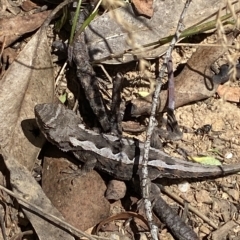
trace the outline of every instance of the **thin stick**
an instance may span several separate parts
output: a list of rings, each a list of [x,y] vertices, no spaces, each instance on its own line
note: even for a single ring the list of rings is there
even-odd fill
[[[173,112],[175,108],[175,97],[174,88],[175,84],[174,83],[173,66],[172,62],[172,58],[171,55],[167,63],[168,75],[168,108],[172,110]]]
[[[215,229],[218,229],[218,226],[212,221],[207,217],[200,212],[195,208],[189,204],[188,207],[189,210],[194,213],[203,220],[207,223],[212,227]],[[162,192],[163,192],[176,201],[180,204],[184,206],[184,203],[185,201],[172,192],[168,190],[164,187],[157,184],[160,188]]]
[[[49,15],[44,22],[41,28],[42,29],[43,29],[49,25],[53,18],[56,14],[57,12],[61,10],[64,6],[69,4],[70,3],[74,1],[72,0],[65,0],[65,1],[58,5]]]
[[[11,191],[0,185],[0,189],[4,191],[10,195],[11,196],[19,200],[18,203],[27,209],[31,210],[34,213],[48,220],[49,220],[50,224],[52,222],[62,227],[76,236],[80,237],[83,236],[89,239],[94,240],[99,239],[103,239],[96,236],[92,236],[74,227],[63,220],[51,214],[50,214],[39,207],[34,205],[31,203],[27,201],[18,194]]]
[[[59,82],[59,81],[62,76],[65,69],[67,65],[67,61],[66,60],[63,66],[62,66],[60,71],[56,79],[55,84],[55,88],[56,88]]]
[[[154,94],[153,100],[147,133],[146,140],[144,144],[144,149],[142,167],[141,185],[144,205],[147,219],[149,223],[149,226],[151,230],[152,238],[155,240],[159,239],[158,238],[158,230],[157,226],[153,223],[152,208],[149,193],[150,186],[149,182],[148,171],[147,165],[148,166],[149,151],[150,147],[150,141],[155,124],[155,115],[158,104],[160,89],[161,91],[162,82],[162,78],[164,74],[164,72],[174,47],[179,38],[183,28],[183,20],[186,12],[190,4],[191,0],[187,0],[185,4],[184,8],[181,14],[176,31],[176,32],[166,53],[163,65],[162,65],[160,73],[158,78],[157,79],[157,83],[156,88]]]

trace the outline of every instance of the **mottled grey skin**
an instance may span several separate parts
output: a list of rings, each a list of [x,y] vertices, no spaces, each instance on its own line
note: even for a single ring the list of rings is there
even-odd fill
[[[85,35],[83,31],[82,33],[77,35],[74,40],[72,46],[72,57],[77,69],[76,72],[77,77],[85,93],[85,95],[104,132],[109,132],[111,128],[110,124],[102,96],[99,90],[98,81],[96,74],[92,66],[89,61],[89,56],[85,40]],[[80,13],[78,28],[81,25],[85,17],[83,12]]]
[[[91,161],[90,166],[96,164],[96,168],[109,174],[119,180],[130,180],[134,175],[138,173],[139,168],[141,168],[143,151],[144,144],[134,139],[122,138],[120,143],[118,137],[106,134],[98,134],[93,131],[86,129],[77,115],[72,111],[59,104],[40,104],[35,106],[35,115],[38,125],[48,141],[52,143],[63,151],[70,151],[81,161],[85,163]],[[162,151],[154,148],[150,148],[148,168],[149,170],[149,176],[151,180],[162,177],[173,178],[190,178],[213,177],[236,173],[240,171],[240,164],[216,166],[202,165],[171,157]]]

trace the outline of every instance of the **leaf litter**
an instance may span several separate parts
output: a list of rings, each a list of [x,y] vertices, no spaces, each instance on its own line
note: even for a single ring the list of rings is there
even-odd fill
[[[54,208],[49,200],[45,195],[40,187],[30,173],[35,165],[35,161],[39,153],[39,147],[42,147],[45,141],[38,131],[34,118],[33,108],[38,102],[53,101],[54,95],[54,72],[47,36],[45,31],[38,31],[25,46],[6,71],[1,80],[0,93],[0,99],[1,105],[0,112],[1,124],[0,122],[1,135],[0,139],[1,145],[1,152],[5,161],[6,166],[10,173],[10,183],[13,191],[23,196],[27,194],[29,202],[46,210],[56,216],[61,217],[61,214]],[[48,226],[49,231],[45,231],[44,225],[46,221],[37,215],[24,208],[24,212],[34,228],[40,239],[73,239],[67,233],[52,225]]]
[[[53,83],[54,79],[50,53],[48,45],[48,41],[45,34],[40,37],[40,42],[39,39],[39,31],[28,43],[15,60],[4,75],[1,81],[0,92],[1,107],[0,112],[1,119],[0,124],[2,135],[0,141],[2,151],[12,153],[8,157],[19,160],[17,162],[31,170],[39,150],[43,143],[38,138],[34,144],[34,136],[26,141],[25,133],[22,132],[23,122],[28,119],[33,119],[33,108],[36,103],[45,102],[51,102],[53,98]],[[239,118],[239,110],[237,106],[231,103],[224,102],[214,95],[207,100],[183,107],[177,109],[176,114],[180,124],[189,128],[195,129],[205,124],[211,124],[213,128],[212,136],[205,136],[204,142],[200,137],[190,133],[186,133],[183,142],[178,143],[179,146],[186,149],[190,152],[205,153],[212,148],[216,148],[221,152],[223,156],[228,152],[233,152],[234,159],[224,159],[225,162],[235,161],[239,155],[239,137],[237,133],[239,129],[239,123],[235,120]],[[238,188],[239,176],[235,175],[213,181],[211,179],[201,183],[191,182],[191,189],[186,193],[180,193],[177,189],[177,184],[172,184],[169,188],[169,180],[167,188],[171,189],[193,205],[210,218],[224,227],[234,219],[236,223],[239,220],[233,218],[238,210],[234,206],[238,205],[239,199],[235,193]],[[214,229],[189,212],[189,216],[196,231],[201,239],[210,234]],[[13,162],[6,163],[11,173],[18,177],[13,168],[27,175],[21,168],[21,166],[16,166],[16,160]],[[211,203],[205,203],[196,193],[207,189],[209,199],[211,199]],[[25,179],[19,180],[18,184],[13,185],[13,189],[24,193],[25,189],[19,186],[26,181],[32,177],[29,176]],[[140,72],[132,70],[124,74],[127,81],[130,73],[138,78]],[[176,154],[173,150],[169,142],[167,150],[170,154]],[[223,202],[227,202],[232,209],[231,211],[223,206]],[[30,132],[34,130],[27,122],[27,131]],[[170,204],[177,205],[171,199],[167,199]],[[214,138],[214,131],[219,133],[217,138]],[[230,233],[231,228],[226,228],[230,235],[235,233]],[[30,185],[27,193],[31,194]],[[36,230],[40,237],[43,232],[39,232]],[[124,49],[119,41],[120,49]],[[90,51],[93,45],[89,44]],[[33,224],[31,217],[27,215]],[[216,240],[216,233],[213,234]],[[236,225],[228,224],[232,227]],[[51,239],[47,238],[42,237],[42,239]]]

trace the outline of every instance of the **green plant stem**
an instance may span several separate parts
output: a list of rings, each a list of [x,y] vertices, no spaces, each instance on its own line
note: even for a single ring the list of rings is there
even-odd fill
[[[78,19],[80,11],[82,0],[79,0],[78,3],[76,11],[74,17],[73,21],[73,25],[71,29],[70,40],[69,39],[69,44],[73,44],[72,43],[74,36],[74,35],[76,28]]]

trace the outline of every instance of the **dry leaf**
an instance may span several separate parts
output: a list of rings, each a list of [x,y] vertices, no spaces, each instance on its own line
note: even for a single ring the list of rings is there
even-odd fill
[[[138,13],[146,16],[151,17],[153,16],[153,0],[132,0],[132,2]]]
[[[160,47],[148,48],[149,51],[141,52],[134,52],[135,56],[129,53],[126,53],[115,58],[110,56],[114,54],[120,54],[127,51],[133,47],[137,47],[157,41],[162,38],[173,34],[175,30],[182,10],[184,5],[184,1],[154,1],[153,7],[154,11],[153,17],[151,19],[141,16],[136,16],[130,4],[125,7],[118,8],[102,15],[92,21],[90,25],[86,28],[85,33],[91,61],[98,61],[113,64],[125,63],[131,61],[136,60],[137,57],[150,58],[155,58],[162,55],[166,50],[168,44]],[[184,22],[185,29],[186,28],[190,27],[218,11],[220,6],[224,6],[221,4],[224,0],[212,0],[208,1],[198,1],[198,4],[190,4]],[[216,19],[216,15],[211,20]]]
[[[126,220],[132,218],[136,218],[142,221],[145,225],[145,228],[147,231],[148,227],[148,223],[146,219],[141,215],[137,213],[128,211],[127,212],[123,212],[115,215],[113,215],[99,223],[96,229],[96,233],[94,234],[98,234],[98,233],[103,226],[112,221],[118,220],[122,219],[120,220]]]
[[[19,164],[18,159],[13,157],[8,154],[7,155],[3,154],[6,165],[10,173],[11,179],[11,184],[13,191],[19,195],[33,205],[39,207],[48,213],[53,215],[59,218],[64,220],[61,214],[54,207],[50,201],[46,196],[40,186],[32,176],[32,175],[23,165]],[[40,240],[74,240],[73,236],[60,228],[55,226],[54,224],[49,224],[49,222],[45,219],[27,208],[24,207],[23,210],[36,232]]]
[[[24,0],[21,6],[22,9],[27,12],[37,8],[39,7],[37,4],[29,0],[26,0],[25,2]]]
[[[30,15],[20,16],[16,16],[12,18],[8,18],[0,19],[0,30],[1,28],[0,35],[0,42],[3,42],[5,36],[5,47],[9,46],[12,43],[22,36],[23,34],[31,32],[35,30],[40,27],[51,11],[45,11],[43,12],[42,12]]]
[[[3,77],[0,82],[0,102],[1,106],[0,111],[0,148],[12,154],[14,158],[18,159],[19,163],[25,166],[30,170],[32,169],[35,160],[42,145],[44,140],[39,138],[39,132],[37,131],[33,108],[38,103],[51,102],[53,98],[54,80],[54,75],[52,62],[49,48],[46,33],[37,32],[28,43],[10,66]]]
[[[193,54],[180,74],[175,78],[175,106],[176,108],[193,102],[205,99],[212,96],[216,91],[219,84],[211,81],[213,75],[209,69],[209,63],[214,62],[227,50],[220,46],[206,47],[208,46],[199,46],[197,50]],[[133,99],[131,102],[131,115],[136,116],[150,114],[152,101],[152,95],[150,95],[145,98]],[[160,92],[160,100],[161,104],[158,110],[160,112],[166,110],[166,106],[168,97],[168,92],[169,91],[165,90]],[[232,33],[226,36],[230,45],[233,40]],[[220,44],[221,40],[216,43]],[[201,59],[201,61],[198,60]]]

